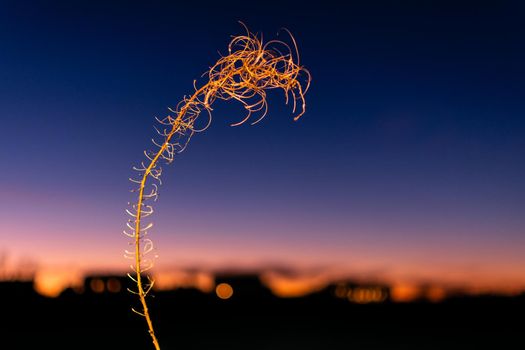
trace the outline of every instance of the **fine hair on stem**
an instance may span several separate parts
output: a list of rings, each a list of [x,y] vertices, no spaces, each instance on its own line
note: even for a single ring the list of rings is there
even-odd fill
[[[235,126],[249,123],[253,125],[259,123],[268,113],[267,90],[278,89],[283,91],[286,104],[291,104],[294,120],[298,120],[304,113],[306,108],[305,95],[309,87],[311,79],[310,73],[301,65],[297,44],[291,33],[286,28],[287,41],[275,40],[263,42],[262,36],[251,33],[243,23],[245,34],[232,37],[225,55],[220,57],[214,65],[197,80],[193,82],[194,93],[185,97],[173,108],[169,108],[169,113],[165,118],[158,119],[157,135],[153,140],[153,149],[144,152],[145,159],[138,166],[132,167],[136,174],[130,180],[134,186],[132,190],[136,197],[126,210],[130,217],[123,233],[130,238],[130,248],[125,251],[125,257],[131,260],[129,276],[135,287],[127,290],[138,297],[139,305],[131,309],[145,319],[150,337],[156,350],[160,347],[148,306],[147,297],[152,290],[155,281],[150,273],[156,256],[153,241],[148,237],[153,224],[150,217],[153,213],[152,203],[157,201],[162,172],[161,165],[171,163],[176,155],[184,151],[194,134],[205,131],[212,123],[212,105],[216,100],[235,101],[244,107],[247,114],[230,125]],[[197,121],[202,127],[196,128]]]

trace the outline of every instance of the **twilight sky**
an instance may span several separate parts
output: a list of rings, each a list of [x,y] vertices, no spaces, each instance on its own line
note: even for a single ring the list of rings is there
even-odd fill
[[[402,4],[362,1],[360,5],[344,5],[335,0],[310,4],[245,1],[218,4],[127,1],[43,2],[2,1],[0,5],[0,236],[0,251],[7,253],[12,264],[29,259],[35,262],[41,276],[71,275],[85,270],[122,269],[128,264],[121,254],[127,242],[123,234],[126,203],[134,197],[129,194],[131,166],[139,163],[154,134],[154,116],[165,116],[184,94],[192,93],[192,84],[225,50],[232,34],[242,34],[238,19],[269,40],[284,26],[291,30],[297,39],[303,64],[312,72],[313,82],[307,97],[307,113],[296,123],[280,92],[270,93],[268,117],[256,126],[229,127],[243,115],[237,104],[216,103],[213,127],[193,138],[189,147],[165,171],[152,234],[159,252],[158,271],[187,266],[211,268],[283,265],[309,271],[320,270],[407,283],[424,282],[497,290],[525,289],[525,83],[525,5],[519,1],[481,2],[406,1]]]

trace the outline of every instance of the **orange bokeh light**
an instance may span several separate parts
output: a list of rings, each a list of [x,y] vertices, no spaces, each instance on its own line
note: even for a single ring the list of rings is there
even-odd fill
[[[231,298],[233,294],[233,289],[231,285],[227,283],[221,283],[216,287],[215,292],[216,290],[216,295],[221,299],[225,300]]]
[[[92,279],[90,282],[90,286],[91,290],[95,293],[100,293],[104,292],[105,288],[104,280],[103,282],[102,280],[97,278],[98,279]]]
[[[114,278],[110,278],[107,282],[107,284],[106,286],[108,291],[112,293],[117,293],[121,291],[121,283],[118,279]]]

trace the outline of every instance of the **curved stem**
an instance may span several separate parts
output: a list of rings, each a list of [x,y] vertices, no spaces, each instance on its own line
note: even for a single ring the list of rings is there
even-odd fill
[[[183,101],[176,107],[175,116],[166,118],[160,122],[171,127],[171,131],[159,133],[165,137],[161,145],[154,142],[159,148],[152,158],[146,153],[147,157],[150,161],[147,167],[143,164],[139,171],[143,172],[139,181],[131,179],[132,183],[139,183],[137,204],[132,206],[133,212],[127,211],[135,220],[134,227],[128,222],[129,227],[135,234],[124,233],[134,238],[135,253],[134,260],[135,279],[130,275],[137,286],[137,291],[142,307],[142,312],[136,312],[146,318],[148,330],[156,350],[160,349],[148,308],[146,297],[153,284],[143,283],[142,274],[151,267],[142,267],[147,253],[151,250],[150,241],[143,238],[149,226],[142,228],[142,218],[152,214],[152,208],[143,203],[146,199],[156,195],[156,186],[150,195],[143,195],[149,176],[158,179],[161,174],[161,169],[156,167],[159,159],[163,158],[170,162],[174,154],[182,152],[194,132],[205,130],[211,121],[211,105],[216,99],[225,100],[236,100],[242,104],[247,113],[242,121],[232,124],[232,126],[244,124],[251,118],[253,113],[262,113],[260,117],[251,124],[255,124],[265,117],[267,111],[266,90],[278,88],[284,91],[287,104],[291,96],[294,114],[298,100],[302,103],[302,111],[293,119],[297,120],[305,111],[304,95],[308,89],[311,78],[308,71],[293,61],[292,53],[282,54],[279,50],[267,48],[268,44],[283,44],[289,49],[288,45],[280,41],[271,41],[263,46],[261,40],[247,31],[247,35],[234,37],[228,46],[229,54],[220,58],[207,72],[208,81],[189,98],[184,97]],[[203,110],[207,111],[210,118],[208,124],[201,130],[194,130],[195,121]],[[173,138],[180,136],[187,137],[184,147],[176,148],[179,143],[171,143]],[[303,72],[306,80],[302,87],[299,77]],[[145,242],[143,248],[140,241]],[[126,252],[128,257],[133,254]]]
[[[153,324],[150,316],[146,298],[147,292],[145,292],[142,279],[141,257],[142,259],[140,240],[142,237],[141,230],[142,207],[144,199],[144,191],[148,177],[153,169],[154,169],[159,159],[170,143],[173,136],[179,131],[180,127],[184,125],[183,119],[189,104],[208,86],[206,85],[195,92],[192,96],[181,109],[173,124],[171,131],[166,137],[160,148],[150,162],[143,175],[140,183],[137,204],[137,213],[135,223],[135,265],[137,290],[142,307],[142,314],[145,318],[148,326],[148,331],[151,337],[156,350],[160,350],[160,346],[154,330]]]

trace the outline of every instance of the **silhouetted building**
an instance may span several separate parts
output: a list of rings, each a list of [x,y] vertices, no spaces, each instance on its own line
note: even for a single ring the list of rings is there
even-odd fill
[[[38,295],[34,288],[34,280],[13,280],[11,281],[0,281],[0,295],[5,296],[12,296],[18,298],[23,298],[34,297]]]

